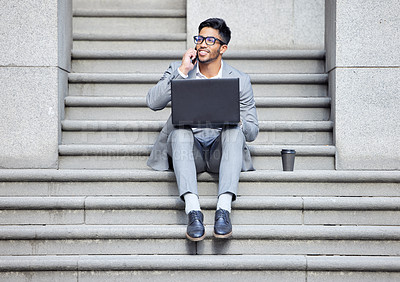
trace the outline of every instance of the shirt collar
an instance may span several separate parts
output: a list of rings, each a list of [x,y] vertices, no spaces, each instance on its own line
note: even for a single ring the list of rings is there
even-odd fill
[[[209,78],[211,79],[215,79],[222,78],[223,62],[223,60],[221,60],[221,66],[219,71],[217,75],[213,77]],[[199,64],[197,64],[196,75],[197,78],[207,79],[207,77],[203,75],[200,71],[199,66]]]

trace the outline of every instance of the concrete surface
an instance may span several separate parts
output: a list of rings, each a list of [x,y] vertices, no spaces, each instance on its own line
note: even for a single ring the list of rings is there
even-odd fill
[[[251,4],[238,0],[226,0],[213,2],[211,5],[209,1],[203,0],[187,0],[187,39],[188,47],[193,47],[193,36],[197,34],[199,24],[204,20],[211,17],[219,17],[224,19],[231,30],[232,34],[231,44],[229,44],[231,49],[294,49],[315,49],[319,50],[324,49],[324,0],[285,0],[281,1],[271,0],[253,0]]]

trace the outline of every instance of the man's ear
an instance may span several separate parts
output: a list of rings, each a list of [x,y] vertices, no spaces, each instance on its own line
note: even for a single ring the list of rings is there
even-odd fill
[[[220,49],[220,55],[221,55],[228,49],[228,45],[222,45]]]

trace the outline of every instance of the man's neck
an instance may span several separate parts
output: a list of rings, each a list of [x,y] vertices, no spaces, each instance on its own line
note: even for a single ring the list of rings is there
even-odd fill
[[[208,78],[210,78],[218,75],[219,72],[221,67],[221,59],[220,59],[208,64],[199,63],[199,69],[201,73],[202,74]]]

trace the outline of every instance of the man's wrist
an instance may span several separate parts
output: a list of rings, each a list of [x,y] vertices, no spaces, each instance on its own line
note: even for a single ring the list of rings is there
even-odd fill
[[[183,78],[187,78],[188,76],[188,74],[183,73],[180,68],[179,66],[178,71],[178,72]]]

